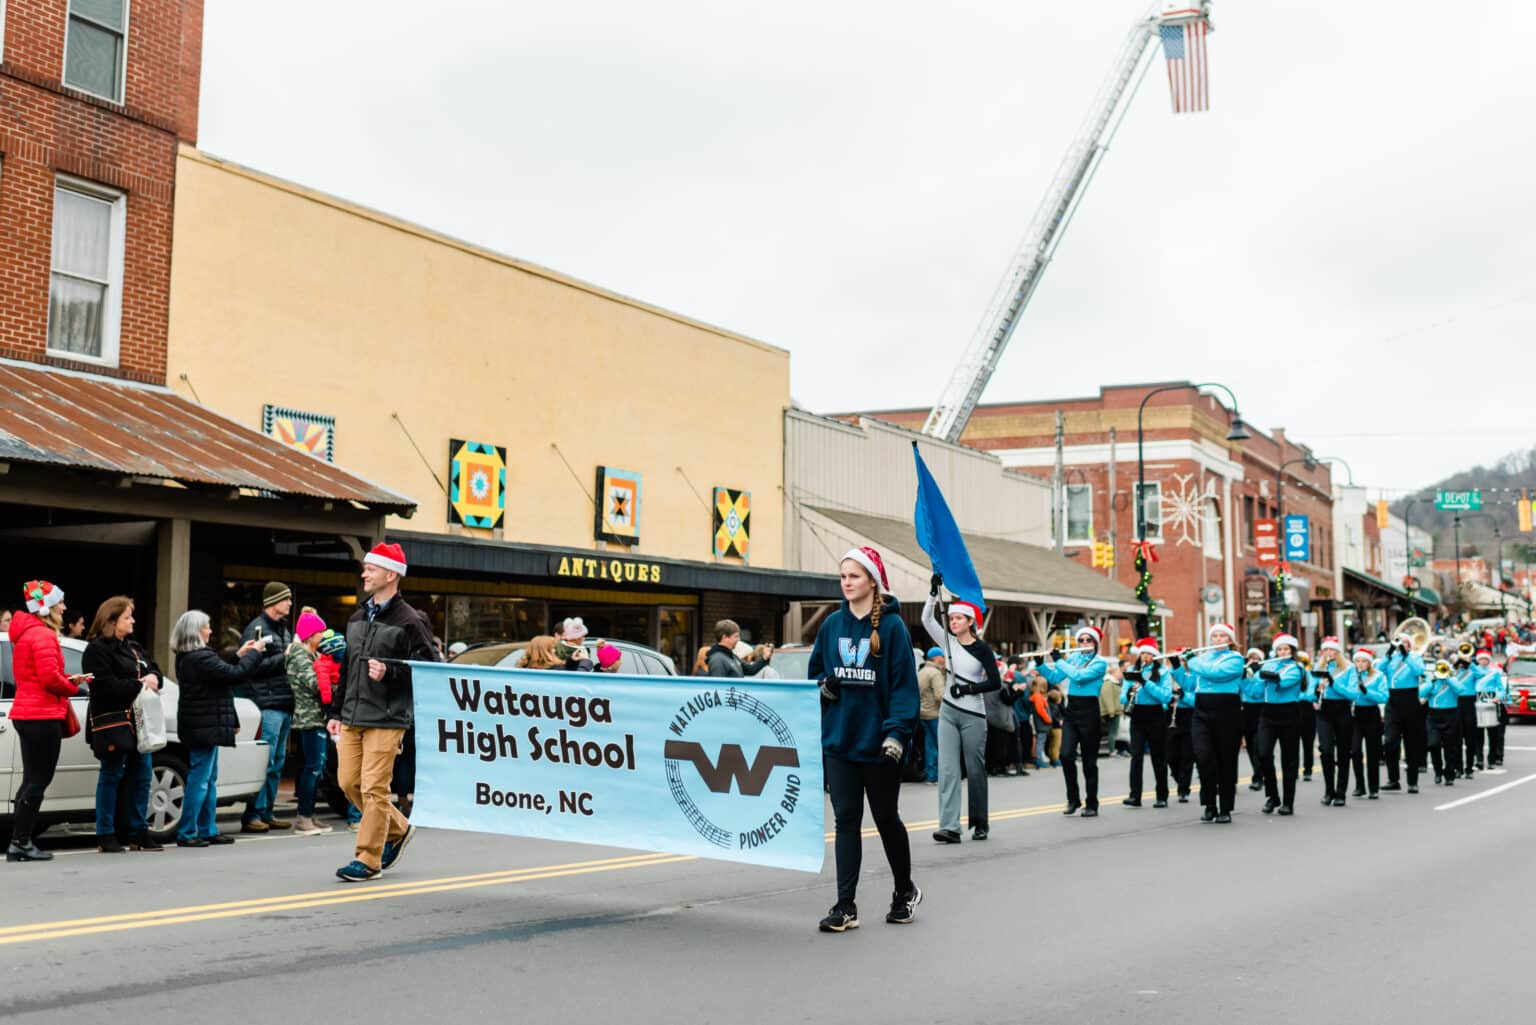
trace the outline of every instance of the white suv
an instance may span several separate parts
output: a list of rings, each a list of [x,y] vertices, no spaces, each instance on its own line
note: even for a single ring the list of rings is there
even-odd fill
[[[94,821],[96,786],[99,764],[87,741],[85,730],[63,741],[57,772],[45,795],[35,832],[40,833],[50,822]],[[187,753],[177,736],[176,721],[178,686],[167,678],[161,690],[166,717],[168,745],[153,755],[153,772],[147,822],[153,837],[162,841],[173,837],[180,821],[187,770]],[[238,697],[235,702],[240,725],[236,749],[222,751],[219,759],[218,804],[224,805],[248,798],[258,791],[265,779],[268,757],[268,742],[259,738],[260,712],[252,701]],[[22,764],[16,733],[8,717],[15,691],[10,638],[0,636],[0,833],[9,834],[14,797],[22,777]],[[79,673],[85,644],[77,639],[61,639],[67,674]],[[86,724],[88,699],[84,691],[72,700],[79,722]]]

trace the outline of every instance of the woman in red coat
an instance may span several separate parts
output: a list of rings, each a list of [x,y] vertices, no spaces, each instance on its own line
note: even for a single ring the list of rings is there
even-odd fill
[[[36,847],[32,840],[33,827],[46,790],[52,780],[58,762],[70,697],[78,693],[81,676],[67,676],[59,638],[65,611],[63,590],[41,579],[24,585],[26,611],[14,613],[8,632],[12,645],[12,660],[17,689],[10,715],[18,736],[23,766],[22,779],[13,803],[12,838],[6,855],[9,862],[50,860],[53,855]]]

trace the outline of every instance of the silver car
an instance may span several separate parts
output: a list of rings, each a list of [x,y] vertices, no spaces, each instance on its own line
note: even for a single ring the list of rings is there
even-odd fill
[[[35,832],[39,833],[53,822],[94,821],[96,786],[99,764],[87,742],[85,730],[63,741],[56,774],[45,795]],[[186,750],[178,739],[176,725],[178,686],[167,678],[161,692],[166,718],[168,745],[153,755],[153,773],[148,810],[148,824],[153,837],[162,841],[173,837],[180,820],[188,767]],[[219,758],[218,803],[224,805],[252,797],[264,783],[268,761],[268,742],[259,738],[260,712],[252,701],[238,697],[235,702],[240,726],[235,749],[222,751]],[[14,797],[22,777],[22,763],[16,734],[8,718],[15,691],[10,639],[0,636],[0,833],[9,833]],[[61,638],[66,674],[79,673],[85,644],[77,639]],[[79,721],[86,724],[88,697],[83,688],[81,695],[71,699]]]

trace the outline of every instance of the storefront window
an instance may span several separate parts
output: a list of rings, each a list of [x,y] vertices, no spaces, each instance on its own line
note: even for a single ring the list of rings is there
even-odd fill
[[[695,610],[686,608],[664,608],[659,609],[659,630],[658,649],[671,657],[679,674],[690,675],[696,656]]]
[[[558,623],[567,618],[581,617],[591,637],[624,640],[648,646],[652,644],[650,618],[650,608],[646,606],[596,606],[550,602],[551,622]]]
[[[471,644],[530,640],[534,636],[548,632],[545,602],[541,600],[480,596],[433,596],[434,606],[443,610],[441,614],[432,616],[447,646],[461,641]]]

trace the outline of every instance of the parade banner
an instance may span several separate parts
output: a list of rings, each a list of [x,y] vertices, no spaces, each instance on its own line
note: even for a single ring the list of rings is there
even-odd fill
[[[819,873],[825,854],[819,698],[816,684],[805,681],[640,676],[492,668],[465,664],[412,663],[417,767],[414,824],[700,856]]]

